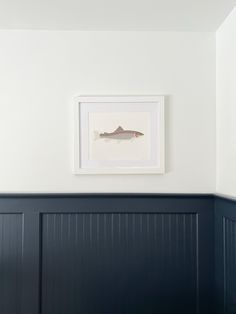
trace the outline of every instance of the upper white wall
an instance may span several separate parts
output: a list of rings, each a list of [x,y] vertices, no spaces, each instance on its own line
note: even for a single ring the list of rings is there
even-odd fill
[[[217,60],[217,193],[227,194],[232,196],[236,196],[236,7],[217,32],[216,40]]]
[[[214,192],[215,188],[215,37],[214,33],[136,32],[68,32],[36,31],[0,31],[0,192],[175,192]],[[167,171],[166,175],[88,176],[76,176],[72,175],[73,159],[73,96],[79,94],[118,94],[122,95],[159,94],[167,95],[166,100],[166,159]]]

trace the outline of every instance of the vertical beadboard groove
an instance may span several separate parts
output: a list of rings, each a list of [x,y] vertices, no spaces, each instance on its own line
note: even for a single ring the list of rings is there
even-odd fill
[[[199,267],[199,214],[196,214],[196,313],[199,314],[200,309],[199,306],[200,301],[199,300]]]
[[[223,230],[223,308],[224,314],[226,314],[226,219],[224,216],[222,220]]]

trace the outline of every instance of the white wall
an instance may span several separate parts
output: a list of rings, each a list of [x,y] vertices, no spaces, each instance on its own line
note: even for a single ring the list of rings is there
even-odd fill
[[[217,54],[217,192],[223,194],[227,194],[232,196],[236,196],[236,7],[234,10],[225,21],[217,32],[216,40]]]
[[[215,188],[215,37],[214,33],[148,32],[100,32],[6,31],[0,31],[0,192],[175,192],[214,192]],[[166,159],[167,171],[166,175],[102,176],[76,176],[72,175],[73,159],[73,96],[78,94],[163,94],[167,95],[166,108]]]

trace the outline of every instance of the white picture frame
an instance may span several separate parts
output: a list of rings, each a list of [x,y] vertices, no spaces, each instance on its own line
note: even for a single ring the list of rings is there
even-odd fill
[[[164,119],[164,96],[77,96],[75,102],[74,159],[74,174],[78,175],[97,174],[164,174],[165,170]],[[150,158],[139,160],[130,160],[126,161],[120,160],[97,160],[94,157],[91,161],[90,155],[92,142],[90,134],[90,121],[96,122],[96,117],[116,117],[120,115],[123,117],[127,116],[132,117],[139,117],[139,121],[141,113],[145,118],[150,116],[147,121],[149,133],[150,137],[144,147],[148,146],[147,153]],[[111,151],[110,147],[116,147],[109,144],[107,152]],[[145,155],[145,149],[138,150]],[[108,118],[109,122],[110,124],[112,119]],[[111,133],[104,133],[98,135],[109,134]],[[130,139],[133,141],[137,139]],[[133,121],[136,119],[130,119]]]

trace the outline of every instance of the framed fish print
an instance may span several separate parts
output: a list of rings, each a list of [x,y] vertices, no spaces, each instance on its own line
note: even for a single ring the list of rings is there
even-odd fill
[[[74,166],[75,174],[164,174],[164,96],[81,96],[76,98],[75,105],[75,159]]]

